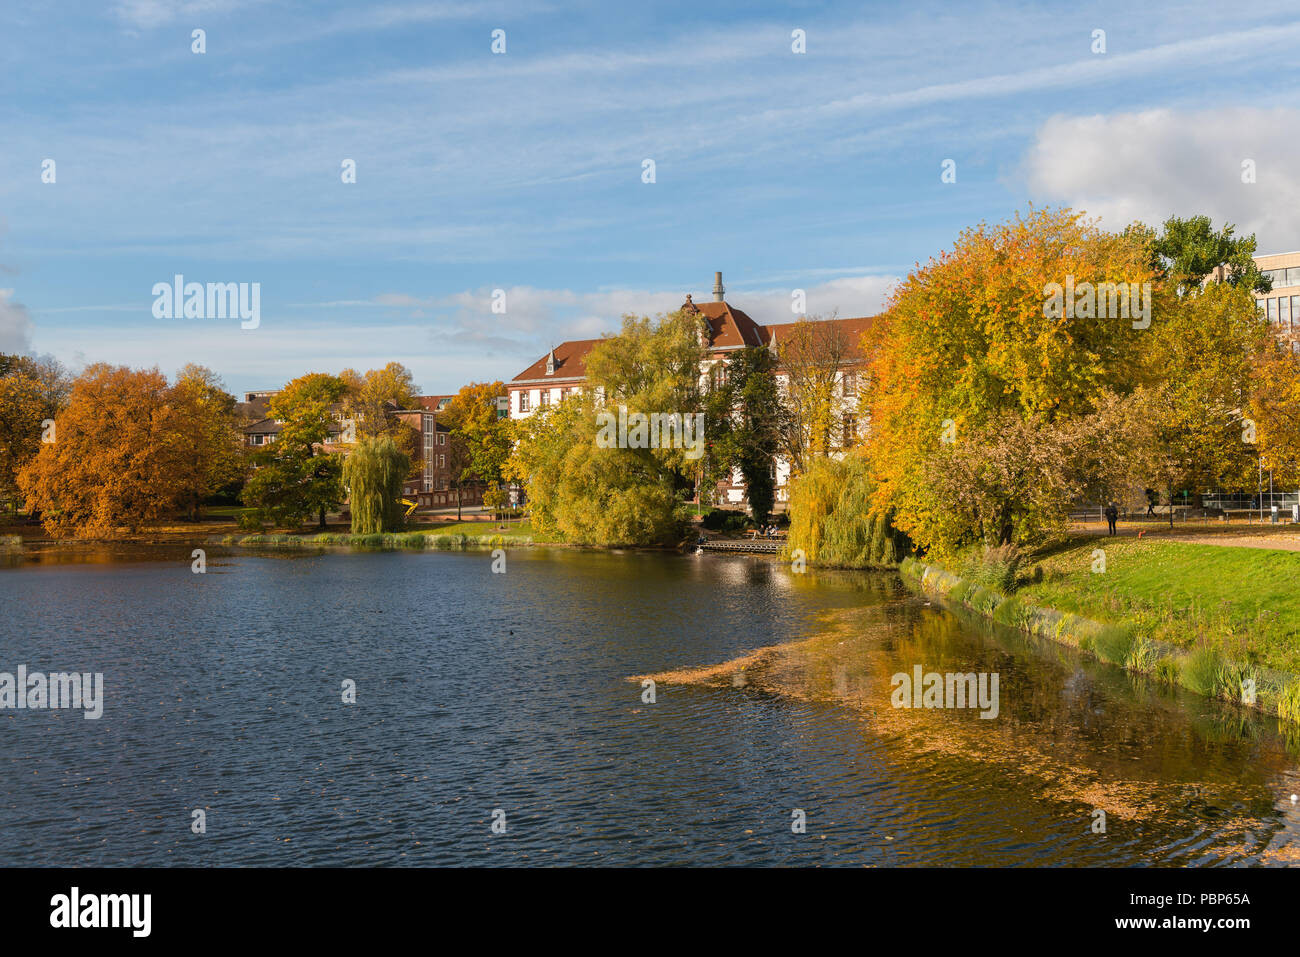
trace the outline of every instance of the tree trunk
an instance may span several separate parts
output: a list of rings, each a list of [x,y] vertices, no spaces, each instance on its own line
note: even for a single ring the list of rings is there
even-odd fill
[[[322,507],[319,511],[319,528],[324,531],[327,528],[326,519],[326,510]]]
[[[458,523],[462,520],[461,510],[461,489],[459,485],[456,488],[457,519]]]

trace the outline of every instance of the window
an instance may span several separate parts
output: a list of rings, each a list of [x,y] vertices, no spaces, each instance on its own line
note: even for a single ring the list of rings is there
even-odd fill
[[[446,445],[446,441],[447,437],[446,433],[440,433],[438,437],[438,444],[442,445]]]
[[[1278,321],[1281,326],[1289,328],[1291,323],[1291,297],[1280,297],[1279,302]]]
[[[550,389],[542,389],[540,395],[540,407],[544,408],[550,405]]]
[[[519,393],[519,410],[521,413],[530,411],[530,393],[527,391],[522,391]]]
[[[427,453],[432,447],[433,443],[433,436],[425,433],[424,438],[424,448]]]
[[[1270,324],[1276,324],[1278,320],[1278,298],[1269,298],[1267,301],[1267,317]]]
[[[446,454],[438,454],[438,468],[445,468],[446,464]]]
[[[1291,322],[1293,327],[1300,325],[1300,296],[1291,296]]]
[[[851,396],[856,394],[856,372],[847,371],[842,374],[842,388],[844,396]]]
[[[1285,286],[1300,286],[1300,267],[1291,267],[1285,270],[1286,276]]]
[[[842,446],[846,448],[853,444],[856,434],[856,418],[854,415],[843,415],[842,424],[843,428],[842,435]]]

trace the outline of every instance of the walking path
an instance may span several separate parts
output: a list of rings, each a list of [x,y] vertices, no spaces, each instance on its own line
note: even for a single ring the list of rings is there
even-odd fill
[[[1184,543],[1294,551],[1300,551],[1300,525],[1287,524],[1274,526],[1266,523],[1242,524],[1191,523],[1176,523],[1172,530],[1166,522],[1133,521],[1125,522],[1121,520],[1117,529],[1119,537],[1157,539]],[[1072,527],[1075,532],[1106,537],[1106,524],[1102,522],[1076,522]]]

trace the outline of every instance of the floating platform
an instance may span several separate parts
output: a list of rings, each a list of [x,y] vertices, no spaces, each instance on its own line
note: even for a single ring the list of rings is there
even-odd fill
[[[756,539],[749,541],[728,540],[724,541],[709,541],[696,546],[703,550],[771,554],[779,553],[782,542],[775,540]]]

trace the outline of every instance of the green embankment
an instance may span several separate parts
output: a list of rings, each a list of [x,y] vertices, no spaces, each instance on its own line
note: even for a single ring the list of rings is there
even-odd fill
[[[1300,718],[1300,552],[1129,539],[1076,539],[1028,558],[1015,572],[1009,589],[1004,567],[982,577],[978,566],[964,565],[961,576],[911,558],[903,564],[904,577],[948,603],[964,605],[998,622],[1083,648],[1099,658],[1212,697],[1241,701],[1243,683],[1254,681],[1257,707],[1293,721]],[[987,583],[1001,576],[1001,587]],[[1097,553],[1104,552],[1104,572]]]
[[[363,535],[344,533],[323,533],[312,535],[269,534],[227,535],[222,540],[223,544],[245,547],[298,547],[341,546],[379,548],[436,549],[451,549],[534,544],[531,526],[526,523],[512,526],[505,531],[495,529],[485,530],[482,523],[463,523],[435,530]],[[467,534],[471,530],[478,534]]]

